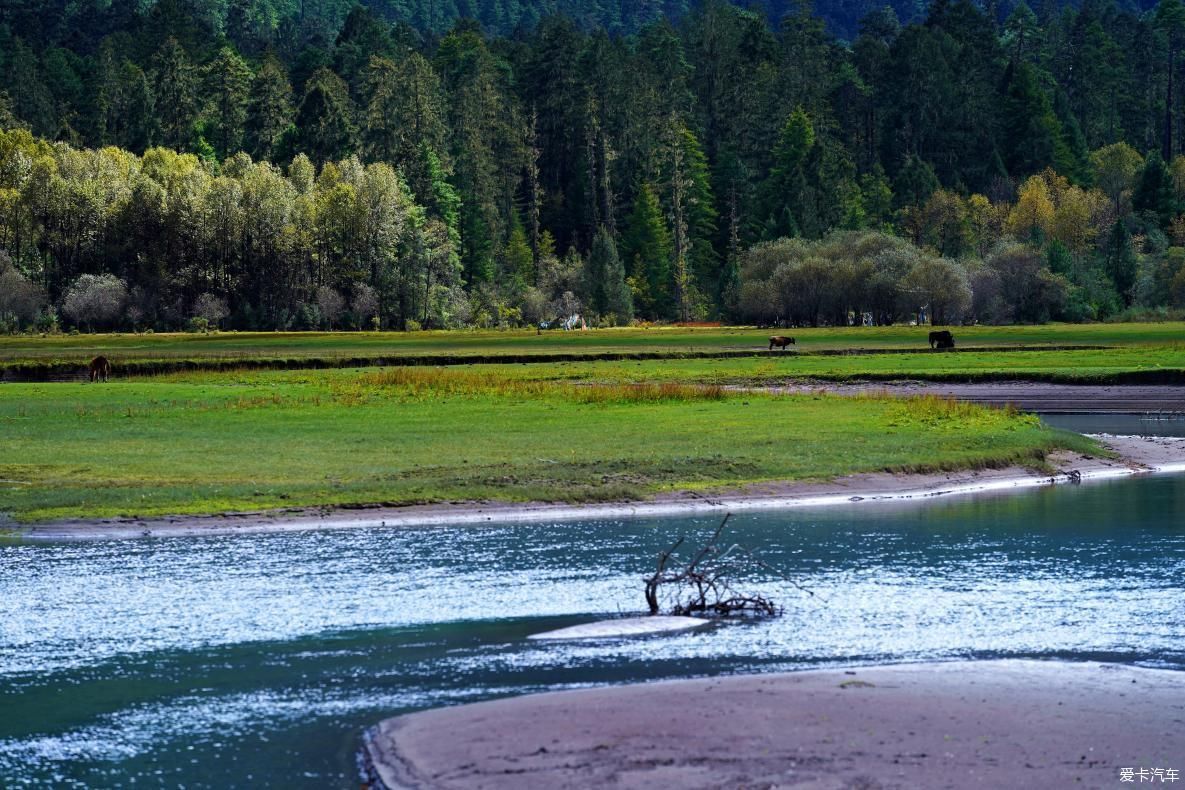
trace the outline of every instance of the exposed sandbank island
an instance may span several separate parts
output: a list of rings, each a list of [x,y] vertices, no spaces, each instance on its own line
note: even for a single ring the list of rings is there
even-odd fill
[[[684,680],[541,694],[418,712],[384,721],[372,732],[364,751],[375,787],[383,788],[736,787],[889,788],[1117,787],[1123,768],[1185,772],[1185,673],[1098,664],[1026,661],[988,661],[889,666]]]
[[[858,504],[929,499],[944,496],[1013,491],[1049,485],[1110,479],[1133,475],[1185,471],[1185,438],[1098,435],[1093,437],[1117,455],[1113,459],[1067,451],[1052,452],[1045,460],[1054,473],[1019,467],[920,474],[873,473],[844,476],[831,481],[768,483],[714,492],[674,491],[641,501],[624,501],[582,505],[472,501],[406,507],[328,508],[295,508],[279,511],[145,518],[110,518],[9,526],[8,533],[34,539],[67,539],[218,534],[344,528],[405,527],[516,521],[536,522],[596,518],[620,518]]]

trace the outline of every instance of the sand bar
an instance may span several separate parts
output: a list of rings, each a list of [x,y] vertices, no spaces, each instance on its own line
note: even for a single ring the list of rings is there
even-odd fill
[[[533,695],[425,711],[385,720],[372,731],[365,752],[377,788],[654,788],[779,787],[878,790],[882,788],[1120,788],[1121,768],[1172,769],[1185,778],[1185,673],[1089,663],[992,661],[904,665],[674,681]]]

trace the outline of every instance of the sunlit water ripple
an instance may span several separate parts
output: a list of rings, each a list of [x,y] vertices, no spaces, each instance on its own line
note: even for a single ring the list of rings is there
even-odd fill
[[[1005,656],[1106,660],[1185,670],[1185,476],[1166,476],[943,501],[734,516],[732,535],[815,593],[811,598],[767,574],[754,585],[786,606],[784,617],[766,622],[727,624],[702,632],[621,642],[539,643],[524,640],[529,633],[637,610],[642,606],[641,581],[657,552],[682,535],[710,532],[714,519],[663,519],[422,529],[386,529],[0,546],[0,776],[5,786],[351,787],[358,736],[367,724],[402,711],[529,691],[635,680],[877,662]]]

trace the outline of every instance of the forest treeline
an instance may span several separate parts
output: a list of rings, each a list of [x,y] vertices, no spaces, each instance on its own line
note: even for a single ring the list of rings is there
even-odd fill
[[[534,29],[541,21],[554,16],[566,17],[585,30],[603,29],[612,35],[629,35],[658,20],[683,21],[699,4],[699,0],[97,0],[54,1],[0,0],[0,13],[13,31],[35,47],[69,45],[84,39],[97,40],[109,32],[126,31],[159,43],[159,30],[170,23],[161,21],[183,15],[197,21],[208,32],[223,37],[242,53],[256,54],[270,47],[292,52],[309,41],[332,42],[354,5],[362,5],[379,18],[429,36],[443,36],[460,19],[475,20],[492,35],[507,36]],[[811,8],[837,37],[849,41],[858,36],[861,20],[868,14],[888,7],[905,24],[922,20],[927,15],[928,3],[918,0],[819,0]],[[772,23],[801,8],[804,0],[751,0],[733,4],[756,11]],[[1002,23],[1013,10],[1018,0],[993,0],[984,9],[988,15]],[[1056,17],[1064,2],[1043,0],[1036,10],[1045,20]],[[1138,13],[1154,5],[1150,0],[1124,0],[1119,7]]]
[[[607,324],[639,319],[824,322],[1093,320],[1185,305],[1185,171],[1180,44],[1185,38],[1185,7],[1169,0],[1142,14],[1091,1],[1076,10],[1014,8],[999,22],[999,8],[937,0],[918,24],[902,26],[889,8],[868,15],[850,45],[829,34],[820,19],[797,7],[772,27],[765,14],[710,0],[673,23],[660,16],[625,36],[557,15],[503,38],[463,20],[435,37],[360,6],[342,12],[336,30],[276,23],[264,41],[246,41],[236,20],[282,6],[247,0],[218,4],[166,0],[153,4],[94,5],[95,24],[64,27],[59,12],[7,14],[0,32],[0,268],[0,321],[7,326],[178,327],[187,323],[238,328],[392,327],[531,324],[583,313]]]

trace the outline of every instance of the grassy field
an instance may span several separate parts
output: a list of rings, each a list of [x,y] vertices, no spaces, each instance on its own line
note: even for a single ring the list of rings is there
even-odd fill
[[[519,366],[181,374],[115,381],[105,384],[0,384],[0,511],[22,521],[128,515],[200,513],[296,506],[442,502],[478,499],[568,501],[632,499],[671,489],[710,489],[771,480],[823,479],[854,472],[884,470],[913,471],[1040,463],[1044,452],[1061,447],[1097,450],[1087,439],[1043,427],[1033,417],[946,401],[747,394],[676,381],[711,377],[671,368],[665,385],[589,384],[585,374],[568,376],[563,366]],[[607,366],[605,379],[636,380]]]
[[[463,331],[396,333],[343,332],[339,333],[241,333],[191,334],[12,336],[0,337],[0,366],[57,363],[82,364],[97,354],[104,354],[117,363],[162,360],[224,361],[270,359],[324,359],[456,355],[478,357],[573,354],[579,355],[655,353],[661,354],[753,352],[768,348],[766,340],[772,331],[741,328],[699,328],[659,327],[562,332],[506,331]],[[1185,324],[1177,323],[953,327],[960,348],[983,346],[1158,346],[1185,343]],[[927,349],[928,327],[895,326],[872,328],[834,328],[778,330],[777,334],[791,334],[797,338],[797,350],[804,352],[850,349]]]
[[[565,380],[616,383],[675,382],[738,385],[769,385],[804,379],[835,381],[862,379],[888,380],[913,379],[960,381],[989,380],[1021,380],[1078,383],[1112,383],[1127,380],[1185,383],[1185,345],[1173,346],[1134,346],[1103,350],[1077,350],[992,352],[875,354],[844,356],[781,355],[777,352],[761,357],[711,359],[671,359],[636,361],[597,361],[527,364],[504,366],[499,375],[538,380]],[[457,369],[480,370],[489,367],[473,365]]]

